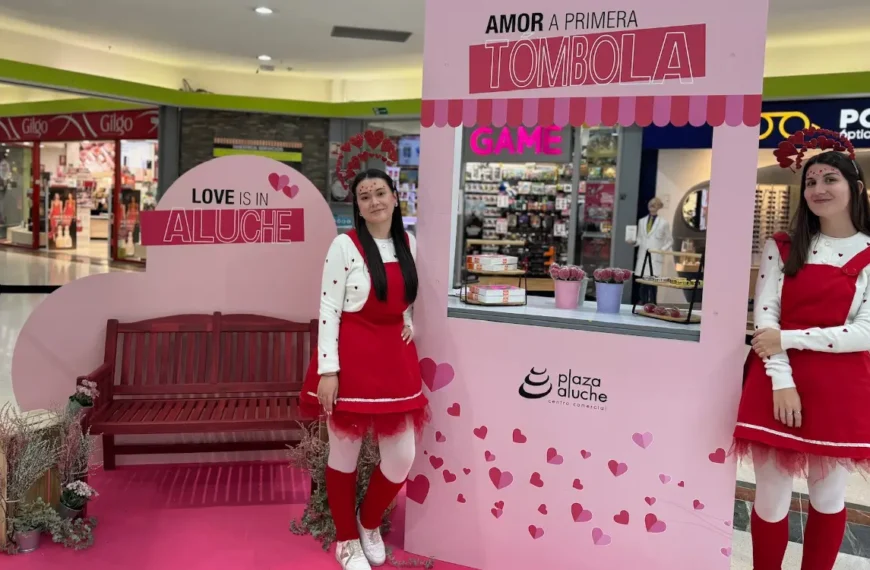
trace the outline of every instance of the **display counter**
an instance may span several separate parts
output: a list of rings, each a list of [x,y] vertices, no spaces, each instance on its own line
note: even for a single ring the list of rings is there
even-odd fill
[[[696,342],[700,340],[701,324],[684,324],[668,322],[633,314],[631,305],[623,305],[619,314],[598,313],[593,302],[572,310],[555,308],[553,299],[529,296],[526,306],[507,306],[493,307],[465,304],[456,297],[450,297],[448,301],[448,317],[542,327],[558,328],[648,337],[655,337]]]

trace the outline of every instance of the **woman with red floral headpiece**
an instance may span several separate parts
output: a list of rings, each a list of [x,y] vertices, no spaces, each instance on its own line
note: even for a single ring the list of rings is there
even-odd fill
[[[864,179],[849,141],[834,132],[810,130],[795,135],[775,153],[783,166],[800,165],[806,148],[832,149],[810,158],[802,169],[800,202],[790,234],[778,234],[766,244],[756,285],[753,347],[745,367],[745,382],[735,432],[735,452],[752,458],[756,477],[756,495],[751,522],[754,570],[781,570],[789,534],[788,516],[794,475],[807,477],[810,503],[803,546],[803,570],[832,570],[846,529],[845,490],[850,471],[870,467],[870,306],[870,205]]]
[[[351,184],[355,229],[336,238],[328,251],[323,274],[318,347],[307,374],[300,399],[306,415],[317,417],[322,409],[328,417],[329,452],[325,476],[327,498],[336,531],[336,557],[343,570],[366,570],[385,563],[385,547],[379,531],[384,513],[405,482],[415,457],[415,432],[420,432],[428,417],[427,399],[423,393],[420,366],[414,342],[411,307],[417,297],[418,280],[415,262],[415,238],[405,232],[393,180],[382,170],[370,169],[356,175]],[[370,479],[365,497],[357,510],[357,465],[363,436],[370,432],[378,442],[381,460]]]

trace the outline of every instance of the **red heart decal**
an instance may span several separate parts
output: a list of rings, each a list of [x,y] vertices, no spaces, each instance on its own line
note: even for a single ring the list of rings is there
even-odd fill
[[[351,146],[350,142],[346,142],[341,145],[340,150],[345,153],[350,151],[351,150]]]
[[[457,497],[457,502],[462,503],[466,503],[466,500],[463,494],[459,494]]]
[[[622,510],[621,512],[613,517],[614,522],[621,525],[629,525],[630,515],[626,510]]]
[[[514,429],[513,434],[513,442],[523,444],[527,442],[527,437],[522,433],[520,429]]]
[[[678,484],[678,487],[684,488],[685,487],[685,483],[684,481],[680,481]]]
[[[451,483],[455,481],[456,481],[457,477],[456,475],[452,473],[448,470],[444,470],[443,472],[443,476],[445,483]]]
[[[489,476],[491,481],[498,491],[510,486],[513,481],[513,477],[511,473],[507,471],[502,471],[495,467],[492,467],[489,472]]]
[[[357,148],[361,148],[363,144],[364,140],[364,138],[362,134],[357,134],[350,138],[349,141],[351,144]]]
[[[693,501],[693,506],[695,510],[702,510],[706,507],[705,506],[702,502],[697,499]]]
[[[409,500],[422,505],[425,501],[428,495],[430,488],[430,483],[427,477],[421,474],[412,479],[408,479],[406,486],[406,495]]]
[[[500,518],[503,513],[504,512],[500,509],[493,508],[492,510],[491,508],[491,512],[496,519]]]
[[[547,452],[547,463],[554,465],[561,465],[563,462],[563,457],[556,452],[558,451],[554,448],[549,448]]]
[[[572,485],[575,489],[579,490],[583,490],[585,488],[580,480],[580,479],[575,478]]]
[[[429,457],[429,461],[433,468],[438,469],[442,467],[444,463],[443,459],[433,455]]]
[[[446,437],[439,431],[437,431],[435,436],[436,442],[441,443],[445,442],[446,441]]]
[[[423,358],[420,362],[420,370],[423,381],[432,393],[442,389],[449,385],[455,378],[455,372],[452,366],[448,363],[437,363],[430,358]]]
[[[533,539],[537,540],[544,536],[544,529],[537,527],[534,525],[530,525],[528,530]]]
[[[448,416],[449,415],[455,417],[459,417],[461,412],[461,409],[459,403],[455,403],[447,409]]]
[[[653,497],[645,497],[645,501],[649,506],[653,506],[656,502],[656,499]]]
[[[465,475],[469,475],[471,473],[471,469],[467,468],[463,468],[463,471]]]
[[[483,440],[487,437],[488,430],[486,426],[480,426],[479,428],[475,428],[473,431],[474,435],[480,439]],[[493,458],[494,460],[494,455]]]
[[[667,529],[667,524],[663,521],[658,519],[654,513],[648,513],[645,518],[645,524],[647,532],[655,534],[662,533]]]
[[[608,467],[612,474],[616,477],[623,475],[628,470],[628,466],[624,463],[618,462],[614,460],[608,461]]]
[[[724,464],[726,459],[726,451],[722,448],[717,448],[714,452],[708,455],[709,460],[714,463],[720,464]]]
[[[290,186],[285,186],[283,189],[283,193],[290,198],[295,198],[298,194],[300,190],[297,185],[292,185]]]
[[[536,487],[541,488],[545,485],[539,473],[538,472],[534,472],[531,477],[530,480],[530,484],[531,484]]]
[[[489,451],[487,451],[489,450],[485,451],[485,459],[488,463],[489,462],[495,461],[496,457],[496,456]]]
[[[582,523],[590,521],[592,518],[592,513],[584,508],[580,503],[574,503],[571,507],[571,512],[573,520],[576,522]]]
[[[580,454],[583,459],[588,459],[590,458],[592,454],[589,452],[585,450],[581,450]]]
[[[505,505],[504,501],[498,501],[494,503],[494,506],[499,509],[504,509],[504,505]]]
[[[545,504],[541,504],[538,508],[538,512],[539,512],[544,515],[546,515],[548,514],[547,507]]]

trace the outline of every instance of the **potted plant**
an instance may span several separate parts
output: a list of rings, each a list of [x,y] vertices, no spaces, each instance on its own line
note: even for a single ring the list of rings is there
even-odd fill
[[[575,309],[582,304],[582,301],[585,297],[588,282],[585,272],[581,267],[572,265],[561,266],[557,264],[552,264],[548,273],[554,279],[555,307],[562,309]]]
[[[87,483],[83,481],[74,481],[65,485],[62,491],[58,508],[58,512],[63,519],[77,519],[87,502],[99,494]]]
[[[41,534],[46,531],[51,531],[57,527],[60,521],[59,515],[48,505],[40,497],[34,501],[26,504],[17,509],[15,516],[11,519],[14,545],[16,553],[27,553],[36,550],[40,544]]]
[[[99,395],[96,382],[91,381],[83,378],[77,386],[74,394],[69,399],[68,412],[73,415],[77,414],[82,408],[92,408],[94,405],[94,401]]]
[[[602,268],[594,271],[593,276],[596,286],[597,311],[601,313],[617,314],[620,310],[624,284],[632,278],[632,272],[628,270],[616,268]]]

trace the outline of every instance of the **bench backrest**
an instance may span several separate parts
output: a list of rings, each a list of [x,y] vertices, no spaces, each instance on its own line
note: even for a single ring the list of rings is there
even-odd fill
[[[226,315],[215,313],[211,315],[180,315],[130,323],[108,322],[106,342],[106,361],[114,363],[113,394],[133,396],[183,394],[256,393],[277,393],[296,392],[300,390],[311,355],[317,343],[317,322],[297,323],[281,319],[256,315]]]

